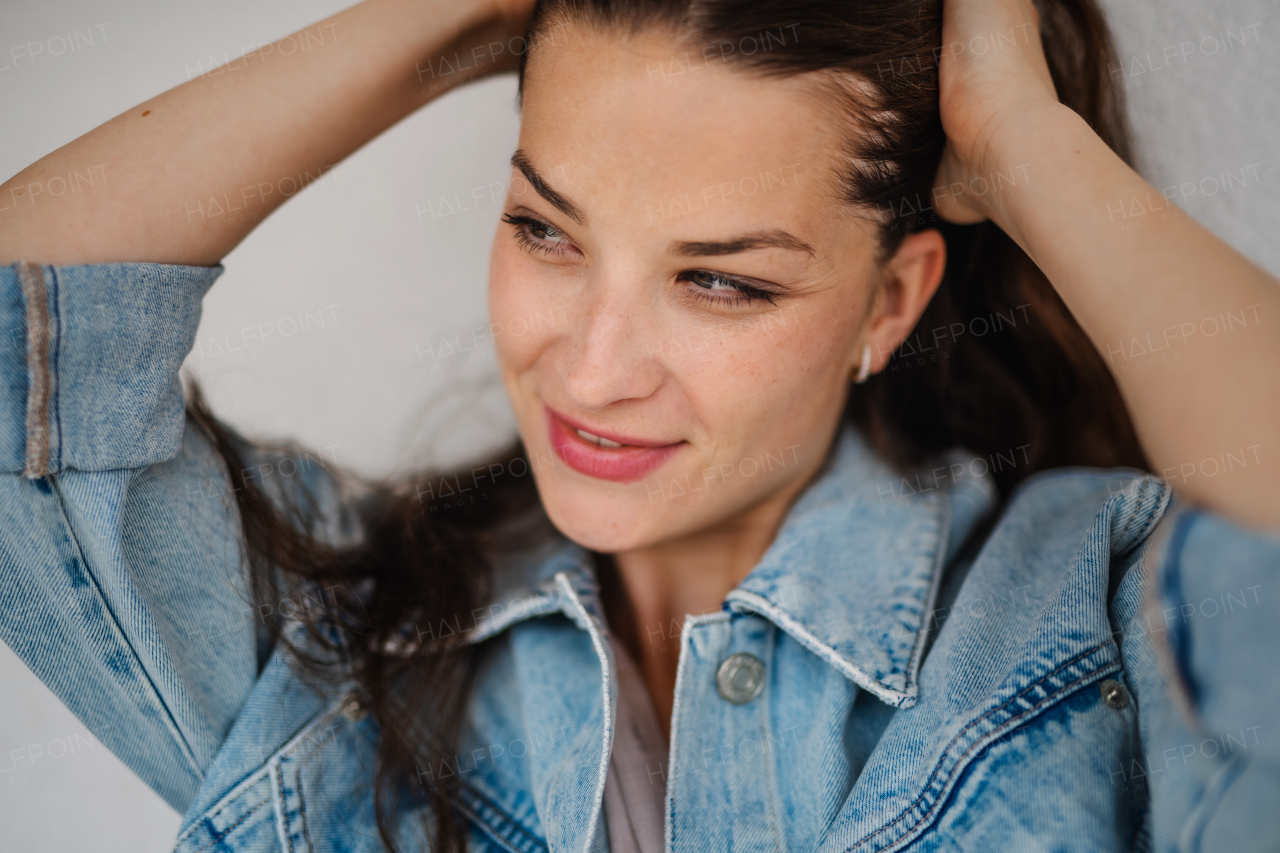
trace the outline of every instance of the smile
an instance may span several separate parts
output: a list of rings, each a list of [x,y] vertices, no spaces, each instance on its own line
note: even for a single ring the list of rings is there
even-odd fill
[[[614,434],[604,435],[589,431],[565,418],[544,405],[551,446],[558,457],[573,470],[591,477],[619,482],[627,482],[639,480],[665,463],[685,442],[664,443]]]
[[[574,429],[578,434],[585,439],[601,446],[615,448],[627,446],[623,444],[606,439],[592,434],[584,430],[578,429]]]

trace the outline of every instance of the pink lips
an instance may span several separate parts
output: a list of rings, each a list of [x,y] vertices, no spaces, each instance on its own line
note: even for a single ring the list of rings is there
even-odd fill
[[[551,444],[558,457],[574,470],[592,477],[621,482],[639,480],[666,462],[685,442],[659,444],[579,427],[544,405]],[[575,431],[577,427],[606,439],[625,445],[618,448],[603,447],[584,438]]]

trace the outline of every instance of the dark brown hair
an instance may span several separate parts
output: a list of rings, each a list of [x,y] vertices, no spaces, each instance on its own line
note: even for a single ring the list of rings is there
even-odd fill
[[[905,471],[952,447],[1017,461],[992,470],[1002,495],[1035,471],[1066,465],[1148,467],[1109,369],[1036,266],[992,223],[958,227],[938,220],[928,202],[945,139],[939,118],[937,59],[941,42],[941,0],[538,0],[526,43],[543,50],[550,27],[566,22],[622,33],[658,28],[679,44],[732,63],[746,73],[786,76],[812,72],[852,75],[865,83],[832,100],[854,120],[844,173],[833,177],[844,199],[878,217],[886,255],[911,231],[936,227],[945,237],[949,259],[944,281],[914,330],[883,372],[851,393],[846,415],[879,451]],[[261,602],[280,601],[301,587],[326,591],[306,614],[307,640],[285,638],[278,608],[264,607],[266,627],[309,676],[325,681],[356,680],[381,734],[375,791],[379,832],[392,851],[392,816],[404,798],[429,806],[434,850],[462,850],[466,824],[454,814],[449,792],[419,784],[418,768],[454,751],[480,647],[414,643],[417,627],[471,612],[488,592],[489,555],[551,535],[519,441],[490,463],[485,501],[454,506],[424,504],[420,484],[442,476],[423,473],[377,484],[338,474],[335,479],[358,486],[343,509],[355,534],[339,543],[320,520],[314,493],[270,493],[245,473],[257,449],[211,415],[196,387],[188,393],[188,416],[223,456],[236,491],[254,597]],[[1049,65],[1061,100],[1080,114],[1117,153],[1130,157],[1121,102],[1106,70],[1114,58],[1105,22],[1094,0],[1041,0],[1038,5]]]

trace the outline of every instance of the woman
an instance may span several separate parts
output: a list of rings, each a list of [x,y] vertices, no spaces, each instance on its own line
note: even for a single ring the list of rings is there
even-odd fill
[[[1115,230],[1106,206],[1161,197],[1126,165],[1121,113],[1110,84],[1105,23],[1088,0],[979,0],[902,4],[560,0],[463,4],[368,0],[316,26],[336,36],[323,51],[256,53],[257,76],[234,90],[189,83],[143,104],[38,162],[3,187],[33,212],[0,231],[6,329],[26,346],[5,353],[4,639],[131,768],[185,815],[178,851],[422,849],[504,850],[1275,849],[1277,666],[1269,657],[1280,504],[1269,448],[1280,420],[1274,280],[1167,205]],[[176,379],[221,259],[280,199],[254,188],[332,164],[433,97],[477,75],[519,71],[523,121],[488,287],[496,341],[522,441],[500,459],[456,472],[359,483],[297,448],[253,446],[215,419]],[[1181,354],[1160,372],[1110,375],[1095,347],[1147,335]],[[80,162],[112,162],[111,185],[36,202],[27,188]],[[173,215],[182,203],[238,192],[253,214],[195,228]],[[1185,325],[1247,313],[1257,321],[1208,339]]]

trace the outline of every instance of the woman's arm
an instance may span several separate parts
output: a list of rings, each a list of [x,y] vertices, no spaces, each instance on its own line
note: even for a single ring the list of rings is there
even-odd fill
[[[1246,525],[1280,528],[1280,473],[1275,456],[1280,435],[1280,288],[1275,280],[1178,209],[1120,159],[1078,115],[1058,102],[1038,38],[1014,38],[979,56],[961,48],[941,52],[941,114],[949,139],[935,193],[938,212],[952,221],[971,222],[989,218],[1010,234],[1041,268],[1109,364],[1132,415],[1140,439],[1155,468],[1185,497]],[[944,10],[944,45],[968,45],[978,36],[1039,32],[1031,0],[947,0]],[[1139,354],[1161,351],[1167,356],[1159,364],[1138,370],[1124,369]],[[983,194],[962,191],[967,186],[1003,188]]]
[[[218,85],[227,72],[216,69],[135,107],[36,162],[0,186],[0,196],[17,217],[0,228],[0,265],[25,260],[60,265],[123,261],[215,265],[287,197],[280,189],[311,181],[407,114],[454,86],[488,73],[514,69],[531,0],[368,0],[238,60],[243,72],[234,86]],[[100,184],[55,196],[43,190],[49,180],[84,170],[86,164],[103,164]],[[220,207],[241,208],[252,216],[219,217],[210,213]]]
[[[235,482],[205,434],[185,419],[179,371],[199,325],[201,298],[223,269],[213,265],[283,200],[281,193],[256,192],[302,174],[317,174],[441,91],[485,71],[511,67],[514,57],[487,47],[523,27],[493,0],[466,4],[449,0],[371,0],[293,36],[241,60],[247,74],[233,86],[217,85],[226,72],[213,72],[153,99],[53,153],[0,187],[0,207],[16,207],[17,219],[0,231],[0,398],[0,636],[100,740],[180,813],[192,802],[259,678],[261,610],[250,606],[241,560],[243,544]],[[313,500],[301,504],[325,531],[340,532],[341,497],[330,483],[332,457],[319,450],[287,456],[251,447],[244,476],[272,496],[314,485]],[[36,193],[53,179],[104,162],[107,181],[74,193]],[[228,196],[256,217],[188,217],[187,210]]]

